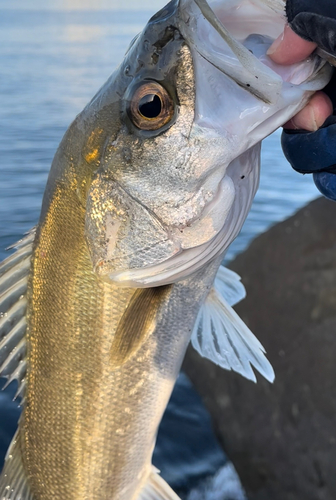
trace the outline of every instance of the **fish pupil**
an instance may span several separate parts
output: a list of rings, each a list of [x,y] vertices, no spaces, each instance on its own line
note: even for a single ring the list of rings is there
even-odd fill
[[[161,114],[162,108],[162,103],[160,97],[156,94],[148,94],[140,99],[138,108],[141,115],[147,118],[152,119],[157,117]]]

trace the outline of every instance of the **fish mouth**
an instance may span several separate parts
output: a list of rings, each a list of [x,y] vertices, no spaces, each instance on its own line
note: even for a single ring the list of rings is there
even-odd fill
[[[203,58],[231,78],[238,84],[267,104],[275,104],[283,92],[283,84],[300,85],[315,78],[326,63],[315,53],[301,62],[287,66],[274,63],[267,54],[267,50],[273,42],[282,32],[286,22],[285,11],[285,2],[281,0],[233,0],[229,2],[221,0],[180,0],[181,23],[180,28],[183,35]]]

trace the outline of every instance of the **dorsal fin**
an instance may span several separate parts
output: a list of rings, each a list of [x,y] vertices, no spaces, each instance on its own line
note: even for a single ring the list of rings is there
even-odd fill
[[[274,378],[274,371],[266,357],[264,348],[231,306],[238,302],[245,297],[245,290],[240,281],[240,277],[236,273],[221,267],[218,272],[213,286],[198,315],[191,339],[193,347],[202,355],[225,369],[235,371],[250,380],[257,382],[252,366],[258,370],[268,381],[273,382]]]
[[[7,381],[4,387],[7,387],[13,380],[17,380],[19,385],[15,398],[19,396],[23,399],[24,395],[26,370],[26,342],[25,338],[26,326],[26,316],[27,302],[26,295],[28,283],[28,276],[30,271],[33,243],[35,236],[35,227],[24,238],[10,248],[15,248],[16,252],[11,255],[0,264],[0,377],[5,377]]]

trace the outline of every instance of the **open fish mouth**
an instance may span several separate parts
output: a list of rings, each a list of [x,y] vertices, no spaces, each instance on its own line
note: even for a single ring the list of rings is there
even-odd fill
[[[185,38],[190,44],[195,65],[196,85],[195,124],[209,128],[213,128],[226,135],[234,146],[236,157],[263,139],[296,114],[307,102],[312,93],[324,87],[331,77],[332,67],[315,52],[303,61],[290,65],[281,65],[274,63],[266,53],[273,42],[282,32],[286,23],[284,0],[180,0],[181,22],[179,28]],[[201,90],[208,88],[208,92]]]
[[[328,83],[332,69],[316,53],[303,62],[288,66],[277,65],[267,56],[267,50],[282,31],[286,21],[283,0],[181,0],[176,3],[178,29],[189,46],[192,54],[195,77],[195,112],[193,129],[212,139],[216,135],[222,151],[222,177],[218,182],[218,189],[210,201],[206,204],[198,217],[183,227],[162,227],[162,237],[150,243],[153,247],[142,260],[139,248],[137,259],[129,258],[129,265],[113,265],[107,260],[101,268],[101,276],[122,286],[146,287],[159,286],[178,281],[195,272],[212,259],[222,254],[238,234],[247,215],[257,189],[259,180],[260,142],[299,111],[307,102],[313,92],[324,87]]]
[[[228,0],[181,0],[180,6],[181,16],[184,21],[181,25],[182,32],[193,44],[199,54],[205,59],[232,78],[235,82],[267,103],[274,103],[278,99],[282,89],[283,82],[287,82],[293,85],[299,85],[308,81],[317,74],[325,62],[315,53],[304,61],[288,66],[278,65],[269,58],[266,53],[270,45],[281,33],[286,21],[284,0]]]

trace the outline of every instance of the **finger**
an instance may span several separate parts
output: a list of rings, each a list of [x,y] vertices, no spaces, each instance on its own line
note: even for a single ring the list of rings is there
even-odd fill
[[[317,46],[315,43],[304,40],[291,30],[290,25],[286,25],[283,32],[273,43],[270,47],[267,53],[272,60],[278,64],[287,65],[296,63],[303,60],[313,52]]]
[[[315,93],[307,105],[296,115],[288,122],[283,127],[287,129],[302,129],[313,132],[322,126],[325,121],[333,112],[333,106],[331,100],[327,95],[320,91],[320,92]]]

